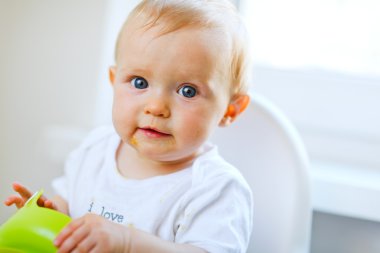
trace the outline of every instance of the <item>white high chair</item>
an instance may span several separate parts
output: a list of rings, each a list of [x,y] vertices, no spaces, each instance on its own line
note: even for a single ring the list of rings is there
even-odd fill
[[[225,159],[237,167],[245,177],[252,189],[254,197],[254,212],[253,231],[247,253],[304,253],[309,252],[309,247],[312,211],[310,197],[309,174],[309,161],[302,142],[294,127],[289,121],[273,104],[263,97],[257,94],[251,94],[251,103],[243,114],[229,127],[220,129],[212,136],[211,141],[218,145],[220,152]]]

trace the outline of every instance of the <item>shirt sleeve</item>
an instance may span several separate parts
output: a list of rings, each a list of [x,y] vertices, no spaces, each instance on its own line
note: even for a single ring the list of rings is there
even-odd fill
[[[220,175],[211,179],[205,180],[201,182],[191,190],[191,193],[184,203],[183,212],[180,216],[179,221],[177,225],[176,242],[191,244],[212,253],[241,253],[246,252],[251,234],[253,206],[252,195],[249,187],[243,179],[238,177]]]

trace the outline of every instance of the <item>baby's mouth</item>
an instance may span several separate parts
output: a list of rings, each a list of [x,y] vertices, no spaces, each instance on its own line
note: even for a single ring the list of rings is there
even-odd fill
[[[140,127],[142,128],[138,128],[138,132],[139,131],[145,135],[145,136],[153,138],[166,137],[172,136],[171,135],[165,132],[161,131],[158,129],[151,127]]]

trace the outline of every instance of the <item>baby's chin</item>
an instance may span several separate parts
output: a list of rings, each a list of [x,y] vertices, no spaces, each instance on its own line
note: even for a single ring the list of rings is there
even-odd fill
[[[193,162],[193,160],[198,156],[198,151],[196,150],[190,152],[186,150],[177,149],[172,146],[168,147],[168,146],[162,144],[157,146],[155,145],[149,146],[151,145],[145,145],[141,143],[134,146],[137,150],[140,155],[154,162],[165,165],[176,165],[180,166],[181,164],[188,165]]]

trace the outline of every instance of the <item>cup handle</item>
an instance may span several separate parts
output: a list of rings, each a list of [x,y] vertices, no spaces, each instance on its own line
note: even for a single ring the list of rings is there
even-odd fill
[[[40,189],[40,190],[34,193],[27,201],[24,206],[38,205],[37,204],[38,199],[42,196],[43,192],[43,189]]]

